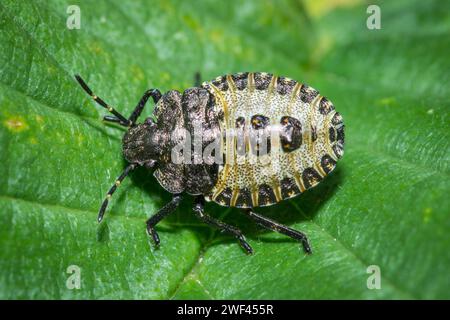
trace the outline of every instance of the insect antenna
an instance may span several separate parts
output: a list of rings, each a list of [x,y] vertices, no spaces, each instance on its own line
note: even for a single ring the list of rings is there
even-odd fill
[[[112,107],[105,102],[99,97],[92,92],[92,91],[82,78],[77,74],[75,77],[78,82],[85,92],[91,96],[95,102],[101,106],[106,109],[116,117],[107,116],[103,119],[111,122],[115,122],[123,126],[128,127],[132,125],[132,122],[126,118]]]
[[[127,177],[130,172],[134,170],[137,166],[137,164],[129,164],[122,173],[117,179],[114,184],[110,189],[107,194],[102,204],[98,214],[98,222],[100,223],[102,220],[109,202],[109,201],[116,190],[123,180]]]

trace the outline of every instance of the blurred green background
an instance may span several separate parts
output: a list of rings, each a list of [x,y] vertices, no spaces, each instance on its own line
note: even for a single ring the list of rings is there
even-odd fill
[[[413,299],[450,298],[449,103],[450,1],[247,1],[130,1],[0,0],[0,298],[87,299],[115,298],[178,299]],[[307,257],[298,244],[283,236],[259,230],[237,211],[209,204],[207,212],[241,228],[256,252],[248,257],[231,238],[199,223],[193,216],[189,196],[175,215],[160,224],[161,248],[155,251],[145,233],[145,220],[171,198],[145,169],[135,171],[116,193],[103,224],[96,224],[96,214],[104,195],[124,166],[121,151],[122,130],[100,122],[105,112],[93,104],[72,78],[75,73],[81,74],[97,94],[128,115],[144,91],[155,87],[164,91],[191,87],[197,70],[205,81],[223,74],[244,71],[266,71],[307,83],[332,100],[346,123],[346,153],[333,174],[315,188],[292,200],[258,211],[308,234],[315,254]],[[75,4],[81,9],[81,29],[67,29],[67,6]],[[368,4],[377,4],[381,11],[381,29],[367,29]],[[81,289],[71,289],[67,285],[72,264],[79,267]],[[380,267],[381,289],[370,289],[371,265]],[[150,115],[152,105],[143,113]]]

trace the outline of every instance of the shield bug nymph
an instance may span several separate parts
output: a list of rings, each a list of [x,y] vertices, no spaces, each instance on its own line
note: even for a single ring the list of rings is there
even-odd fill
[[[213,217],[204,212],[204,201],[213,201],[222,206],[236,207],[264,228],[284,234],[300,242],[307,253],[312,253],[306,234],[276,222],[255,212],[254,207],[271,205],[296,196],[319,183],[334,169],[338,160],[343,155],[344,137],[344,127],[343,120],[330,101],[313,88],[285,77],[278,77],[271,74],[258,72],[226,75],[188,89],[181,93],[173,89],[162,95],[158,89],[151,89],[145,92],[131,115],[127,118],[94,94],[80,76],[75,76],[82,88],[101,106],[113,115],[103,117],[105,121],[113,122],[128,128],[123,138],[123,155],[129,163],[108,192],[101,206],[98,216],[98,222],[102,220],[110,198],[127,175],[140,165],[154,170],[154,175],[161,186],[173,195],[172,200],[147,220],[147,230],[156,245],[161,241],[154,227],[165,217],[175,211],[185,193],[195,196],[193,209],[199,219],[208,224],[234,236],[249,254],[253,251],[240,230]],[[221,161],[174,162],[171,156],[173,148],[181,142],[174,138],[174,132],[182,131],[195,136],[199,122],[202,135],[200,151],[205,151],[219,136],[219,143],[215,153]],[[137,122],[150,96],[156,105],[153,114],[156,121],[149,117],[141,123]]]

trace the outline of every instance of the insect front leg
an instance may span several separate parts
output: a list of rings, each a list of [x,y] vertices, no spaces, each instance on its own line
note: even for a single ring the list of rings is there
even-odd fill
[[[122,173],[116,180],[114,184],[109,190],[102,204],[98,214],[98,218],[97,218],[99,223],[101,222],[105,213],[107,207],[112,196],[122,182],[129,174],[132,171],[137,167],[137,164],[129,164]]]
[[[147,225],[147,232],[152,238],[157,247],[160,243],[160,239],[158,234],[155,229],[155,227],[162,219],[166,217],[170,214],[174,212],[179,205],[182,199],[181,194],[174,194],[172,200],[168,203],[155,214],[148,219],[146,223]]]
[[[237,238],[241,246],[248,254],[252,254],[254,249],[249,245],[241,231],[235,227],[227,224],[221,221],[210,216],[204,212],[204,196],[198,196],[194,201],[194,205],[193,209],[199,219],[207,224],[217,228],[222,231],[231,234]]]
[[[307,236],[303,233],[281,224],[266,217],[260,215],[256,213],[251,209],[246,209],[242,211],[253,219],[259,225],[265,228],[288,236],[291,238],[301,242],[303,246],[305,252],[309,254],[312,252]]]

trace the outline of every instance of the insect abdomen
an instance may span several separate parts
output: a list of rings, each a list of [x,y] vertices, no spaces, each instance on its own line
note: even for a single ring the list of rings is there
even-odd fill
[[[343,155],[344,133],[344,126],[340,115],[329,100],[321,96],[318,91],[306,85],[284,77],[278,77],[265,73],[240,73],[219,77],[202,85],[215,97],[217,112],[223,112],[224,116],[220,123],[220,129],[222,133],[222,150],[225,161],[219,168],[217,183],[206,198],[226,206],[247,207],[266,206],[297,195],[316,185],[335,168],[337,160]],[[257,136],[258,132],[267,132],[270,137],[257,140],[256,147],[251,138]]]

